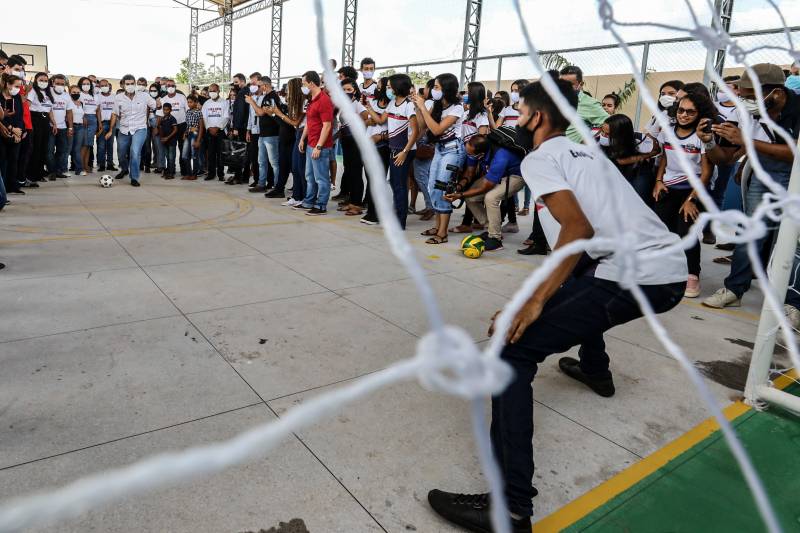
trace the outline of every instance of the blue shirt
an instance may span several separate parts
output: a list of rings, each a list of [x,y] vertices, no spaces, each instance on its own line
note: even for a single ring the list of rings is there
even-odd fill
[[[480,164],[482,170],[485,174],[484,178],[489,181],[495,184],[499,184],[503,178],[512,175],[522,176],[520,168],[522,158],[510,150],[501,147],[492,154],[491,150],[484,156],[483,161],[470,157],[467,162],[467,166],[474,166]]]

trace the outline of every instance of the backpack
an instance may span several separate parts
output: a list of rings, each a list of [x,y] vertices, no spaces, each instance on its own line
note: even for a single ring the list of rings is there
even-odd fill
[[[510,126],[502,126],[490,131],[487,137],[492,146],[492,149],[496,151],[499,148],[505,148],[523,158],[527,155],[530,150],[524,148],[518,142],[515,128]]]

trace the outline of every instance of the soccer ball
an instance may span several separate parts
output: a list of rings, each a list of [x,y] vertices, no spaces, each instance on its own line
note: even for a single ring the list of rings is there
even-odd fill
[[[100,176],[99,183],[102,188],[109,188],[113,186],[114,182],[114,178],[111,176],[107,174]]]
[[[480,236],[474,235],[469,235],[462,240],[461,246],[461,250],[464,256],[471,259],[477,259],[483,254],[485,246],[485,242]]]

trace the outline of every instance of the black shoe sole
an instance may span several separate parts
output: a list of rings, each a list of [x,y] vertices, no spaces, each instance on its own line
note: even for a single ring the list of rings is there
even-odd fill
[[[581,370],[579,364],[579,360],[569,357],[562,357],[558,363],[559,369],[566,375],[571,378],[584,384],[597,394],[603,397],[608,398],[614,396],[615,392],[615,388],[613,382],[613,378],[598,379],[592,378]]]

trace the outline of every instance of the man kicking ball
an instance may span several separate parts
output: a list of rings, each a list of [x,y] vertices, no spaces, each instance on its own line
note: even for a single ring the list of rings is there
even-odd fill
[[[622,260],[611,250],[573,255],[562,262],[540,286],[513,319],[501,357],[514,368],[515,376],[508,388],[492,400],[491,437],[496,458],[503,476],[511,526],[514,532],[531,532],[532,500],[537,490],[531,485],[534,471],[533,450],[533,405],[532,384],[538,365],[552,353],[561,353],[579,345],[579,359],[564,357],[558,363],[562,371],[604,397],[613,396],[614,388],[603,336],[609,329],[643,316],[631,292],[621,288]],[[678,240],[646,205],[612,163],[602,153],[568,140],[564,133],[569,124],[539,81],[529,85],[522,91],[517,129],[520,142],[534,149],[521,164],[522,175],[541,208],[539,215],[549,246],[555,250],[579,239],[602,238],[621,238],[620,225],[627,243],[636,250],[637,262],[634,278],[657,314],[674,308],[683,296],[688,273],[684,251],[679,249],[652,260],[644,256],[675,244]],[[469,495],[432,490],[428,496],[431,507],[445,519],[470,531],[491,533],[489,494]],[[577,106],[577,97],[570,83],[555,79],[560,91],[573,107]]]

